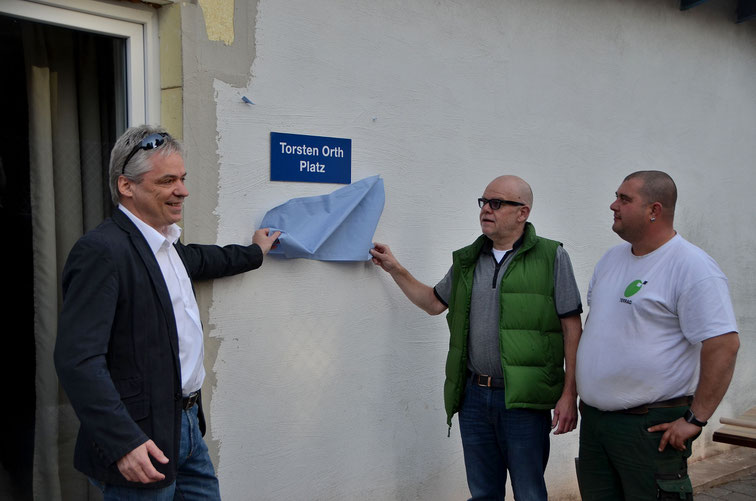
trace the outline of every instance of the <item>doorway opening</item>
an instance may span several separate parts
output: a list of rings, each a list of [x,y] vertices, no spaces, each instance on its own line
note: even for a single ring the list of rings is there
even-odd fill
[[[59,280],[66,257],[73,243],[85,232],[98,224],[112,209],[106,176],[111,148],[127,125],[126,40],[120,38],[37,22],[0,14],[0,59],[5,65],[0,83],[3,117],[0,123],[0,227],[4,243],[0,255],[6,269],[2,304],[6,321],[4,341],[5,362],[0,365],[7,410],[0,414],[0,499],[99,499],[84,477],[73,470],[72,461],[78,422],[56,378],[52,360],[58,313],[61,301]]]

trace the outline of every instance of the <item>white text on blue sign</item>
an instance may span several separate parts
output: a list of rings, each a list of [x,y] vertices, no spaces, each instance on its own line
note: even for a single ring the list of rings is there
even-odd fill
[[[351,180],[351,140],[347,139],[300,135],[271,132],[271,180],[337,183],[349,184]]]

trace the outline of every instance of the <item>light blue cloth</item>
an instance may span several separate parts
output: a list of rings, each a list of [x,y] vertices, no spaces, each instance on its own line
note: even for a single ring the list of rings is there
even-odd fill
[[[269,228],[273,231],[281,231],[280,244],[269,252],[273,255],[281,255],[287,258],[305,258],[326,261],[364,261],[370,259],[369,251],[373,246],[372,239],[383,209],[385,200],[383,180],[377,175],[360,180],[326,195],[298,198],[293,199],[268,211],[261,222],[261,228]]]

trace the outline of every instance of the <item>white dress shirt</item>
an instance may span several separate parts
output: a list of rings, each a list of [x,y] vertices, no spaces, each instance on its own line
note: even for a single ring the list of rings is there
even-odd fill
[[[155,256],[166,284],[171,300],[178,334],[179,354],[181,372],[182,392],[185,397],[201,388],[205,374],[203,363],[204,350],[202,329],[198,307],[189,276],[173,244],[178,241],[181,234],[181,228],[175,224],[168,226],[164,235],[138,218],[120,203],[118,208],[123,211],[141,232]]]

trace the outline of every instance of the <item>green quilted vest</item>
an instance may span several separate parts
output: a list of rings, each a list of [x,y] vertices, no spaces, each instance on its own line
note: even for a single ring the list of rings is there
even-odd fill
[[[564,381],[563,363],[564,359],[563,337],[554,302],[554,262],[559,242],[537,237],[532,223],[526,223],[522,245],[508,266],[500,287],[500,317],[499,336],[501,360],[506,389],[506,408],[552,409],[561,395]],[[487,237],[482,235],[471,245],[453,252],[453,280],[447,320],[450,331],[450,345],[446,363],[446,379],[444,389],[445,406],[449,427],[453,416],[459,409],[467,374],[467,344],[473,275],[478,256]]]

